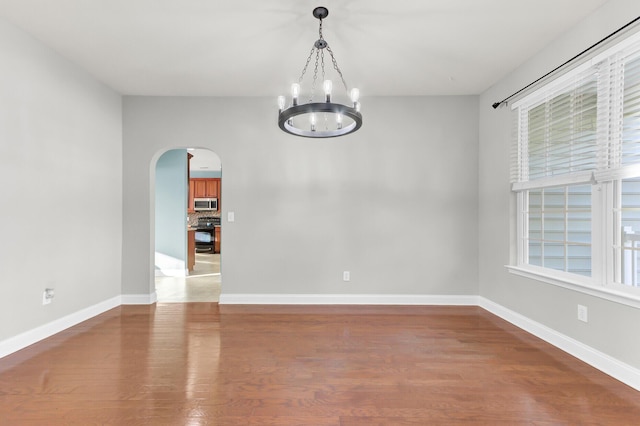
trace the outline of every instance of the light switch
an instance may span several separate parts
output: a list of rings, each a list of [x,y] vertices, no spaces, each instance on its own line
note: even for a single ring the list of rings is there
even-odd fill
[[[228,212],[228,216],[227,221],[230,222],[234,222],[235,218],[234,212]]]

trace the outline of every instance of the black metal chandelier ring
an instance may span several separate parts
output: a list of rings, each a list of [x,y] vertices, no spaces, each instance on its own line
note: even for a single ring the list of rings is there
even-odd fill
[[[360,128],[362,124],[362,115],[355,108],[340,104],[328,102],[322,102],[318,103],[313,103],[303,104],[291,107],[280,112],[279,117],[279,127],[284,131],[291,134],[299,136],[316,138],[341,136],[350,133],[354,132]],[[351,124],[340,129],[324,130],[308,130],[291,125],[293,118],[298,116],[317,113],[327,113],[340,114],[353,120]]]

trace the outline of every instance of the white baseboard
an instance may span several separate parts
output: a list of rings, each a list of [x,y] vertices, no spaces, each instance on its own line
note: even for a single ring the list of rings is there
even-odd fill
[[[219,304],[287,304],[310,305],[344,304],[357,305],[459,305],[474,306],[478,304],[478,296],[470,295],[422,295],[348,294],[220,294]]]
[[[126,294],[121,296],[122,300],[121,303],[123,305],[147,305],[155,303],[157,300],[157,294],[155,291],[150,294]]]
[[[640,391],[640,370],[567,336],[485,298],[479,297],[479,306],[486,310],[564,351],[570,354],[603,372],[635,389]]]
[[[53,321],[0,342],[0,358],[15,352],[62,331],[116,307],[121,305],[121,296],[117,296]]]

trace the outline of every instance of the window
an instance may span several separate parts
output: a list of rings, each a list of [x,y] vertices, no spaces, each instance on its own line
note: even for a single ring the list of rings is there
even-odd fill
[[[528,190],[528,231],[523,237],[527,242],[528,254],[527,258],[529,264],[591,277],[591,186],[587,185]]]
[[[623,292],[640,301],[640,34],[636,34],[517,102],[513,107],[517,132],[514,138],[512,166],[512,188],[517,197],[517,263],[513,269],[575,285]]]
[[[615,281],[628,285],[636,287],[640,286],[640,266],[638,260],[640,259],[638,255],[640,251],[640,179],[636,178],[632,179],[626,179],[616,183],[620,189],[616,191],[619,197],[618,207],[614,209],[616,217],[615,223],[618,225],[615,227],[622,230],[617,236],[619,239],[614,246],[616,254],[616,262],[617,266],[615,269],[616,274]]]

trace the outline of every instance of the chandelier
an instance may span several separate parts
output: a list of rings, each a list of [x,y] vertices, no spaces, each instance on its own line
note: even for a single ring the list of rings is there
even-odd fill
[[[284,131],[297,136],[316,138],[326,138],[346,135],[354,132],[362,126],[362,116],[360,112],[359,90],[354,88],[349,91],[348,87],[331,49],[323,36],[322,29],[323,20],[328,16],[328,9],[324,7],[316,7],[313,11],[313,16],[319,20],[319,39],[314,43],[297,83],[293,83],[291,87],[291,102],[288,107],[284,96],[278,96],[279,115],[278,120],[279,127]],[[331,80],[326,78],[325,71],[325,50],[329,53],[333,67],[340,79],[345,91],[351,101],[350,105],[332,102],[333,85]],[[308,97],[308,103],[302,103],[300,99],[302,95],[301,84],[315,52],[315,59],[313,76]],[[316,90],[321,91],[316,85],[319,76],[322,81],[322,93],[316,101]]]

